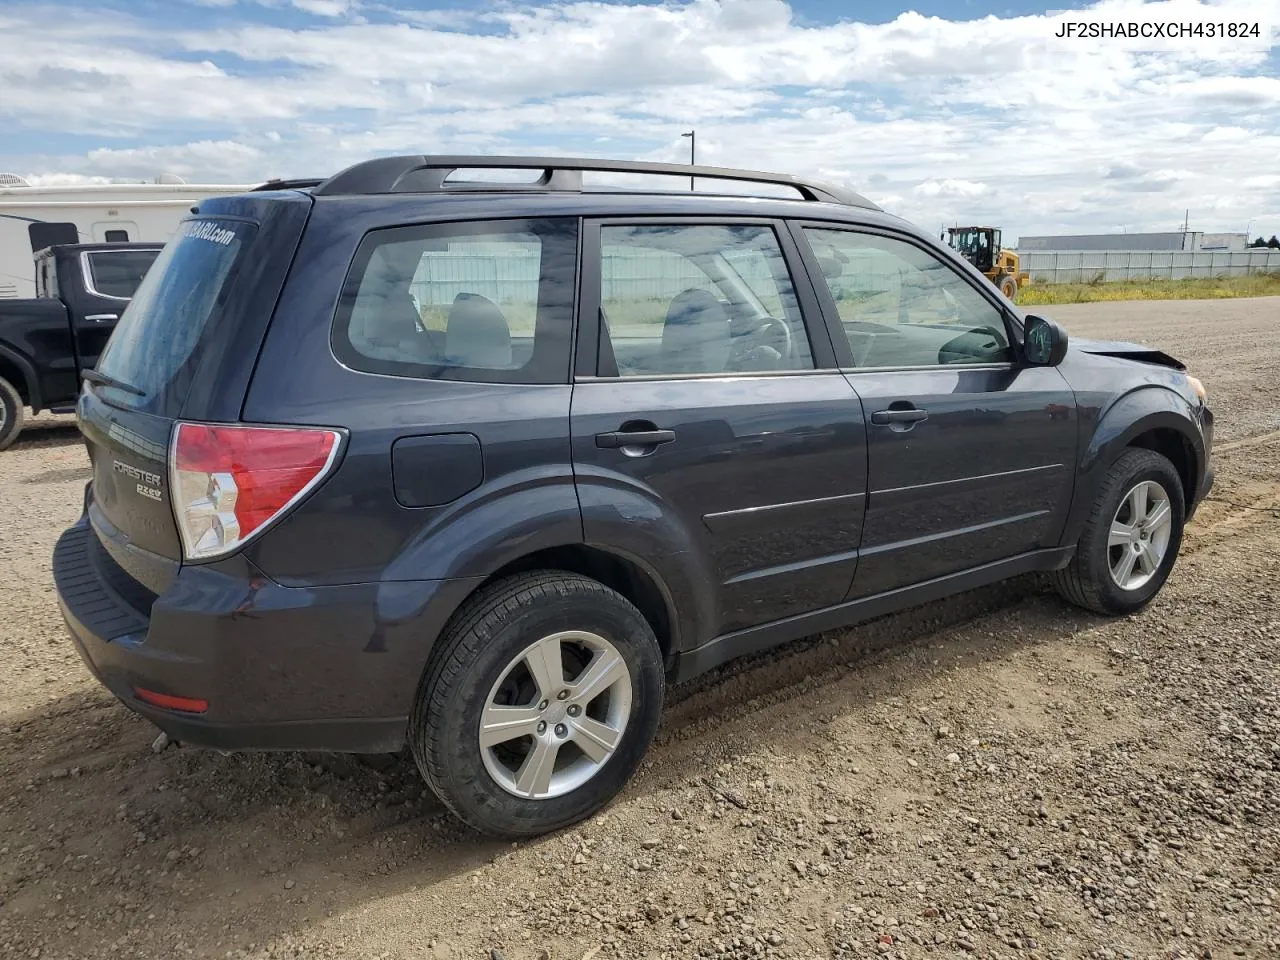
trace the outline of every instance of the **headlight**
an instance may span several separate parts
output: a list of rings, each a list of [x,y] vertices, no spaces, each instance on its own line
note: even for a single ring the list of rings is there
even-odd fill
[[[1188,383],[1192,390],[1197,396],[1202,404],[1207,403],[1207,392],[1202,382],[1197,378],[1188,374],[1186,377]]]

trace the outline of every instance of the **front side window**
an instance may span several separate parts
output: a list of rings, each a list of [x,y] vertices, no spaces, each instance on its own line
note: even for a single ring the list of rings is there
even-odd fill
[[[576,220],[531,220],[415,226],[374,231],[362,243],[344,287],[334,328],[333,347],[340,360],[355,369],[401,376],[495,382],[532,383],[565,382],[568,370],[576,257]]]
[[[852,231],[808,228],[804,229],[838,313],[856,367],[906,367],[1010,361],[1011,351],[1002,312],[948,265],[921,247],[895,238]]]
[[[638,376],[750,373],[813,369],[814,363],[796,297],[776,235],[771,227],[752,225],[645,225],[606,225],[601,228],[601,314],[603,338],[601,375]]]

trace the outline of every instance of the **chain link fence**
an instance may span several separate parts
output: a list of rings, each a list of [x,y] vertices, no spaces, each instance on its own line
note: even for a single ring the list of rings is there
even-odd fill
[[[1081,283],[1155,279],[1181,279],[1197,277],[1240,276],[1253,273],[1280,272],[1280,250],[1271,249],[1238,252],[1080,251],[1019,251],[1020,269],[1028,272],[1033,283]]]

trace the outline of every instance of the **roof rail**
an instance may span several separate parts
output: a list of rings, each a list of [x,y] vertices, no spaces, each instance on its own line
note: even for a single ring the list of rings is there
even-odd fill
[[[404,193],[555,191],[581,192],[583,172],[625,173],[674,176],[765,184],[793,188],[807,201],[838,203],[879,210],[875,204],[858,194],[838,186],[819,183],[784,174],[682,164],[579,158],[457,155],[416,155],[378,158],[356,164],[319,183],[311,192],[316,196],[329,196]],[[510,184],[479,181],[445,182],[452,173],[467,169],[510,169],[541,170],[541,177],[531,183]]]
[[[326,182],[321,178],[300,178],[298,179],[271,179],[253,188],[250,192],[284,190],[294,190],[311,188]]]

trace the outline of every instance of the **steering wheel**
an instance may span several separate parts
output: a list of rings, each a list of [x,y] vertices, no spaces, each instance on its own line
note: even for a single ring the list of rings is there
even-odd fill
[[[778,369],[791,359],[793,347],[792,331],[787,321],[771,316],[765,316],[753,320],[754,328],[736,337],[726,368],[733,371]]]

